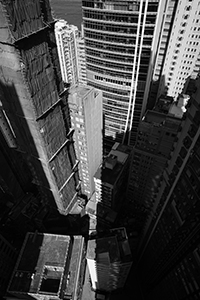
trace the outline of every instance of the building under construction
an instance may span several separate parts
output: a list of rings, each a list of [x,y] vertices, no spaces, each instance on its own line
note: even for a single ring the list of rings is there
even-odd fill
[[[62,214],[67,215],[76,202],[79,191],[79,180],[77,172],[78,161],[76,159],[72,139],[73,131],[70,126],[69,112],[67,102],[67,91],[62,82],[54,31],[54,22],[48,0],[14,1],[9,1],[0,0],[0,93],[1,97],[0,108],[0,156],[5,166],[9,165],[10,173],[19,186],[18,192],[13,188],[9,188],[11,175],[5,176],[8,168],[1,168],[0,175],[4,198],[1,202],[5,202],[7,215],[15,207],[22,204],[24,198],[24,206],[19,208],[21,212],[28,203],[27,195],[36,190],[40,200],[39,207],[48,206],[55,207]],[[8,193],[11,204],[8,210],[6,197]]]

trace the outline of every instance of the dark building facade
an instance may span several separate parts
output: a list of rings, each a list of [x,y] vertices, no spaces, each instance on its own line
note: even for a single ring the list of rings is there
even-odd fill
[[[155,299],[189,299],[199,299],[200,293],[200,258],[199,254],[200,234],[200,170],[200,104],[200,80],[198,79],[196,83],[196,92],[192,94],[182,121],[181,128],[174,146],[174,150],[171,154],[171,158],[168,163],[163,175],[163,180],[161,184],[153,210],[146,225],[146,229],[138,251],[140,259],[140,270],[145,270],[142,275],[142,280],[148,294]]]
[[[141,231],[145,223],[149,213],[152,210],[156,196],[162,180],[163,171],[170,154],[173,144],[178,132],[181,120],[162,113],[153,110],[151,111],[147,111],[143,119],[139,124],[138,129],[138,133],[135,145],[132,152],[132,156],[131,165],[129,171],[129,177],[127,191],[127,201],[132,204],[132,208],[134,211],[135,224],[136,228],[134,229]]]
[[[77,162],[72,141],[72,133],[67,102],[67,91],[62,82],[54,32],[54,21],[51,14],[50,6],[48,1],[26,1],[22,3],[18,1],[0,1],[0,18],[1,26],[0,33],[1,39],[0,70],[1,75],[0,84],[1,101],[0,106],[0,150],[2,167],[0,173],[3,195],[1,203],[7,213],[15,206],[19,206],[18,213],[26,209],[26,215],[41,210],[45,206],[53,207],[62,214],[68,214],[76,201],[79,189],[79,179],[77,173]],[[30,203],[31,208],[26,206]]]

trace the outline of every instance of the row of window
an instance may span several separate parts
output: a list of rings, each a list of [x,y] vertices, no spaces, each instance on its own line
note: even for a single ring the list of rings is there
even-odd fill
[[[132,55],[134,54],[134,50],[132,46],[131,48],[126,47],[125,49],[124,45],[112,45],[97,41],[92,41],[87,38],[86,39],[86,50],[87,48],[88,47],[96,49],[101,49],[108,52],[110,51],[111,53],[115,52],[118,54],[122,54],[126,56],[128,55]],[[143,47],[141,57],[146,58],[147,56],[149,60],[151,50],[147,47],[148,48],[144,48],[147,46],[143,45]]]
[[[115,22],[128,23],[133,24],[131,23],[137,24],[138,22],[138,14],[134,15],[123,14],[123,16],[121,13],[119,14],[120,15],[107,12],[97,12],[88,10],[84,10],[83,13],[83,18],[95,19],[96,20],[101,20],[109,22]],[[148,15],[148,13],[147,12],[146,23],[147,24],[155,24],[156,16],[157,15]]]
[[[95,79],[99,81],[106,82],[113,84],[115,84],[125,86],[131,86],[131,81],[127,82],[129,81],[123,81],[117,80],[110,78],[103,77],[101,76],[96,76],[95,74]]]
[[[134,12],[139,12],[139,2],[132,2],[128,1],[114,2],[115,3],[109,2],[100,2],[96,0],[97,1],[82,1],[82,7],[84,8],[86,7],[87,8],[102,9],[100,10],[104,9],[107,11],[111,10],[112,11],[124,11],[133,13]],[[148,5],[147,11],[150,12],[157,12],[158,6],[158,2],[156,1],[151,1],[153,2],[149,2]],[[144,12],[145,4],[145,3],[143,3],[143,10]]]
[[[135,28],[132,26],[116,25],[106,24],[96,22],[88,21],[84,21],[84,27],[90,29],[103,31],[114,32],[122,34],[126,34],[130,35],[137,34],[137,26],[135,26]],[[154,28],[148,28],[146,27],[144,31],[144,35],[153,36]]]

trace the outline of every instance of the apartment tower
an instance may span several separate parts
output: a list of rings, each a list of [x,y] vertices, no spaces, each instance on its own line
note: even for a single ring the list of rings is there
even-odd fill
[[[160,95],[164,93],[175,98],[177,101],[178,95],[182,93],[185,82],[190,78],[195,79],[200,69],[200,53],[199,49],[200,33],[199,21],[200,15],[200,9],[199,0],[194,0],[174,1],[166,1],[165,15],[163,17],[163,25],[160,37],[160,41],[158,46],[158,50],[152,80],[149,98],[149,102],[153,103]]]
[[[68,101],[69,105],[71,122],[72,129],[74,130],[74,136],[73,134],[76,156],[79,161],[79,166],[78,164],[80,179],[81,181],[82,193],[88,197],[88,200],[91,197],[95,190],[95,185],[93,177],[95,173],[102,161],[103,151],[103,139],[102,132],[103,128],[102,115],[102,92],[91,87],[84,85],[79,85],[70,88]]]
[[[109,1],[82,1],[83,19],[84,32],[86,52],[87,76],[88,84],[100,89],[103,91],[103,107],[105,122],[105,146],[112,145],[114,140],[132,145],[135,143],[138,125],[140,120],[144,113],[146,107],[150,83],[158,45],[165,7],[165,0],[161,1]]]
[[[61,70],[62,78],[64,82],[69,84],[74,85],[79,83],[84,84],[86,83],[86,74],[85,55],[84,40],[79,31],[77,27],[73,25],[69,25],[66,20],[60,20],[55,23],[55,33],[58,52]]]

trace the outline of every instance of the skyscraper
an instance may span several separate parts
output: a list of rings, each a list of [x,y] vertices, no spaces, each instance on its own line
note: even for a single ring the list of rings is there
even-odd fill
[[[86,83],[86,74],[85,55],[84,40],[79,31],[77,27],[73,25],[69,25],[66,20],[58,20],[55,25],[55,33],[58,52],[61,70],[62,78],[64,82],[69,84],[74,85],[79,83],[84,84]]]
[[[174,100],[177,100],[178,95],[182,92],[184,85],[186,81],[189,77],[195,79],[199,72],[200,68],[199,62],[200,56],[199,44],[200,40],[200,29],[199,25],[200,13],[200,5],[198,0],[189,1],[185,0],[183,1],[177,1],[174,12],[174,19],[171,25],[171,29],[168,46],[167,45],[166,53],[161,76],[160,80],[160,84],[158,92],[158,97],[165,91],[168,95],[174,97]]]
[[[40,196],[40,202],[58,209],[63,214],[67,214],[76,201],[79,188],[79,179],[77,173],[75,154],[72,142],[72,132],[70,131],[69,112],[67,103],[66,90],[62,81],[56,45],[54,30],[54,21],[51,15],[51,9],[48,1],[31,0],[24,3],[16,1],[9,2],[0,0],[0,20],[2,25],[0,31],[2,50],[0,54],[1,76],[0,84],[1,98],[1,128],[3,143],[5,144],[4,155],[9,163],[8,153],[11,155],[12,164],[11,169],[17,178],[17,169],[21,170],[20,183],[24,194],[33,190],[33,183]],[[26,172],[29,177],[29,186],[22,183],[27,181],[25,177],[26,171],[22,171],[24,167],[19,167],[19,156],[30,172]],[[22,196],[14,201],[23,204]],[[6,154],[5,146],[10,149]]]
[[[135,142],[138,124],[145,111],[151,78],[158,45],[160,31],[162,27],[163,15],[166,1],[142,1],[82,1],[84,34],[86,50],[87,78],[88,84],[100,89],[103,91],[103,106],[105,121],[105,143],[109,140],[112,145],[112,140],[123,141],[131,145]]]
[[[200,69],[200,61],[199,42],[200,38],[199,33],[199,4],[198,0],[188,1],[176,1],[170,0],[165,2],[165,13],[163,17],[163,25],[161,31],[155,64],[152,79],[149,97],[148,101],[151,108],[157,98],[163,93],[167,94],[177,100],[178,95],[182,92],[185,83],[190,77],[195,79]]]
[[[159,188],[154,206],[149,218],[138,250],[138,254],[140,258],[139,269],[146,272],[141,272],[145,289],[150,296],[156,300],[161,298],[164,299],[198,299],[200,290],[199,274],[200,270],[199,242],[200,236],[200,219],[199,215],[200,209],[199,195],[200,189],[199,173],[200,165],[200,107],[200,78],[196,83],[196,90],[192,95],[188,105],[188,109],[183,118],[180,130],[175,143],[173,151],[163,174],[163,179]]]
[[[156,195],[159,188],[165,166],[172,149],[175,140],[178,132],[181,121],[180,119],[153,110],[151,111],[147,111],[143,119],[140,123],[138,129],[138,134],[134,148],[133,148],[131,165],[129,171],[129,183],[127,189],[127,200],[133,204],[134,210],[133,212],[136,223],[137,230],[142,229],[146,221],[146,218],[153,207]]]
[[[102,115],[102,92],[91,87],[84,85],[78,85],[70,88],[68,101],[69,105],[72,129],[74,129],[74,136],[73,134],[76,156],[79,161],[79,166],[78,164],[80,179],[81,181],[82,193],[88,197],[88,200],[95,191],[95,186],[93,177],[97,169],[101,163],[103,154],[103,137],[102,132],[103,128]]]

